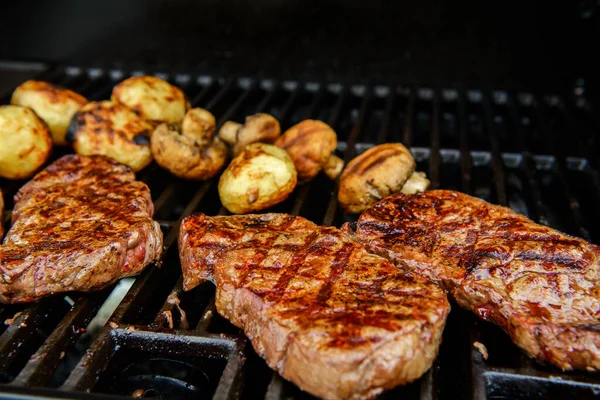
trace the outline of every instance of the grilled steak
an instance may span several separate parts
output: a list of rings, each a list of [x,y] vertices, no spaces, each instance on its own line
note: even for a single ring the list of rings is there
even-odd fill
[[[461,306],[470,310],[483,319],[494,322],[508,332],[514,342],[533,357],[553,363],[563,369],[586,369],[592,371],[600,369],[600,293],[598,259],[600,255],[600,248],[581,239],[572,237],[536,223],[508,209],[457,192],[438,190],[411,195],[395,195],[384,199],[361,215],[356,226],[355,238],[373,252],[387,257],[403,269],[416,272],[443,285]]]
[[[152,220],[153,206],[149,190],[145,184],[137,181],[129,168],[101,156],[86,157],[73,155],[63,157],[38,174],[17,193],[12,217],[13,224],[0,248],[0,303],[29,302],[54,293],[70,291],[91,291],[103,288],[121,278],[138,274],[145,266],[159,258],[162,250],[162,235],[158,223]]]
[[[265,214],[227,217],[190,216],[182,222],[179,240],[180,254],[184,277],[184,289],[190,290],[204,280],[211,280],[217,285],[216,306],[219,313],[244,330],[258,354],[265,358],[269,366],[304,390],[326,399],[371,398],[386,389],[415,380],[429,368],[436,355],[449,307],[445,294],[441,289],[419,277],[405,274],[383,258],[368,253],[364,248],[334,227],[320,227],[302,218],[284,214]]]

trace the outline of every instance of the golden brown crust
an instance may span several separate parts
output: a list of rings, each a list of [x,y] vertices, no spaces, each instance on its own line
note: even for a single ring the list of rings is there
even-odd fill
[[[52,150],[52,140],[47,125],[29,108],[11,105],[0,106],[0,177],[12,179],[22,179],[30,176],[43,165],[50,155]]]
[[[345,211],[349,213],[360,213],[385,197],[394,193],[398,193],[414,171],[416,164],[409,150],[400,143],[388,143],[373,147],[351,160],[342,173],[339,186],[338,199]]]
[[[192,137],[181,134],[175,126],[170,126],[166,124],[161,124],[156,129],[151,138],[151,149],[155,159],[158,164],[180,178],[195,180],[205,180],[210,178],[217,174],[223,167],[227,158],[227,147],[219,138],[213,137],[209,145],[204,145]]]
[[[197,215],[184,219],[180,229],[179,244],[185,291],[205,280],[212,280],[217,286],[216,303],[217,311],[245,332],[258,354],[265,358],[270,367],[309,393],[325,399],[370,399],[385,390],[417,379],[429,368],[436,355],[449,307],[445,294],[437,286],[406,275],[383,258],[373,255],[334,227],[319,227],[303,218],[282,214],[217,217]]]
[[[242,214],[262,210],[279,203],[286,199],[293,191],[297,182],[297,174],[293,162],[285,150],[272,145],[261,143],[253,143],[243,148],[240,154],[232,160],[221,176],[218,188],[221,201],[224,207],[234,214]]]
[[[213,140],[216,127],[216,120],[213,114],[206,110],[201,108],[191,108],[186,114],[183,120],[181,130],[182,134],[195,140],[198,145],[203,146],[210,145]]]
[[[397,194],[386,198],[362,214],[357,223],[355,237],[373,251],[394,261],[401,267],[418,273],[445,286],[460,305],[472,311],[481,318],[494,322],[508,332],[515,343],[532,356],[552,363],[563,369],[600,370],[600,269],[598,265],[600,248],[581,239],[569,236],[548,227],[537,224],[507,208],[490,204],[458,192],[436,190],[410,195]]]
[[[153,160],[149,144],[149,137],[152,131],[152,125],[147,121],[123,105],[109,101],[100,102],[91,102],[84,106],[75,116],[69,129],[68,138],[73,141],[74,148],[77,153],[83,155],[104,155],[130,167],[135,171],[141,170]]]
[[[133,110],[139,115],[157,125],[161,123],[181,123],[184,117],[186,112],[190,107],[185,95],[182,90],[159,78],[152,76],[135,76],[127,79],[121,82],[113,88],[111,100],[121,103]]]
[[[11,104],[23,106],[31,108],[48,126],[50,130],[54,144],[59,145],[66,145],[67,141],[65,137],[68,127],[74,114],[88,102],[86,98],[72,91],[52,84],[47,82],[32,80],[28,80],[16,88],[11,99]]]
[[[0,248],[0,303],[30,302],[44,296],[69,291],[90,291],[102,289],[123,277],[136,275],[151,262],[158,259],[162,251],[162,234],[158,223],[152,220],[153,206],[149,189],[144,183],[135,180],[135,176],[129,168],[103,156],[84,157],[77,155],[67,155],[50,165],[20,189],[15,198],[15,205],[12,216],[13,224]]]
[[[294,162],[298,173],[298,179],[299,183],[304,183],[309,181],[315,177],[321,170],[337,146],[337,137],[335,131],[322,121],[314,120],[305,120],[290,128],[281,136],[275,141],[275,145],[279,146],[287,151]]]

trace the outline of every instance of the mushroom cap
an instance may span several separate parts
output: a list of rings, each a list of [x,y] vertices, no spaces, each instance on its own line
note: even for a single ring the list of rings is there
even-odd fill
[[[403,145],[399,143],[386,143],[369,149],[351,160],[343,171],[340,180],[338,195],[338,200],[346,212],[353,213],[359,213],[370,207],[381,199],[394,193],[398,193],[415,170],[416,163],[410,151]]]
[[[227,156],[227,146],[218,138],[213,138],[209,145],[203,145],[198,143],[195,139],[182,135],[173,127],[166,124],[161,124],[156,129],[151,138],[151,149],[157,163],[162,167],[167,169],[175,175],[184,179],[199,180],[205,180],[210,178],[219,172],[225,163]]]
[[[236,155],[246,146],[253,143],[260,142],[270,144],[274,142],[279,137],[281,133],[280,125],[277,119],[266,113],[257,113],[257,114],[246,117],[244,125],[239,128],[236,134],[236,141],[232,150],[234,155]]]
[[[183,120],[181,130],[183,135],[193,139],[200,145],[204,146],[208,145],[212,142],[216,126],[216,121],[214,115],[210,112],[201,108],[193,108],[187,112]]]
[[[337,146],[337,137],[335,131],[328,125],[321,121],[308,119],[301,122],[291,127],[281,136],[275,141],[275,145],[286,150],[294,162],[298,173],[298,182],[303,183],[309,181],[319,173]]]

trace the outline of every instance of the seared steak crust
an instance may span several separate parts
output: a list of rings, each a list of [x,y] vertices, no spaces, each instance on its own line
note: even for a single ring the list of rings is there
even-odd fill
[[[452,191],[437,190],[411,195],[393,195],[381,201],[361,215],[356,226],[355,238],[375,253],[387,257],[403,269],[416,272],[443,285],[462,307],[469,309],[482,318],[493,322],[507,331],[515,343],[533,357],[553,363],[563,369],[586,369],[591,371],[600,369],[600,293],[598,261],[600,248],[581,239],[572,237],[536,223],[504,207],[492,205],[482,200]]]
[[[91,291],[103,288],[121,278],[137,274],[147,265],[159,258],[162,250],[162,233],[157,222],[152,220],[153,206],[149,190],[145,184],[137,181],[129,168],[101,156],[88,157],[73,155],[67,155],[58,160],[36,176],[17,193],[12,217],[13,223],[0,249],[0,303],[29,302],[54,293],[70,291]]]
[[[219,313],[244,330],[258,354],[265,358],[269,366],[304,390],[325,399],[370,398],[386,389],[415,380],[429,368],[436,355],[449,307],[445,294],[441,289],[419,277],[405,274],[383,258],[368,253],[364,248],[334,227],[320,227],[302,218],[284,214],[266,214],[226,217],[190,216],[182,222],[179,239],[180,255],[184,278],[184,289],[190,290],[204,280],[211,280],[217,285],[216,306]]]

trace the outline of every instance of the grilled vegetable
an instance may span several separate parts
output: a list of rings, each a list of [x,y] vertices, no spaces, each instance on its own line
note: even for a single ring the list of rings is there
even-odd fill
[[[414,171],[412,174],[403,186],[402,185],[401,193],[406,194],[413,194],[424,191],[430,186],[430,181],[426,178],[426,174],[424,172],[420,172]]]
[[[255,143],[245,147],[238,156],[233,159],[221,176],[218,187],[219,195],[223,206],[236,215],[262,210],[285,200],[293,190],[297,181],[297,173],[292,160],[285,150],[272,145],[261,143]]]
[[[339,185],[338,200],[346,212],[353,213],[360,213],[385,197],[401,191],[403,187],[412,176],[416,166],[415,160],[408,149],[400,143],[389,143],[376,146],[359,155],[350,161],[342,173]],[[415,175],[411,184],[412,190],[419,190],[423,185],[423,178],[427,183],[424,189],[428,186],[428,182],[422,175]]]
[[[252,143],[260,142],[265,143],[273,143],[279,137],[281,132],[279,122],[274,117],[269,114],[263,113],[259,113],[254,115],[246,117],[244,125],[229,121],[227,121],[222,127],[219,132],[219,137],[231,146],[233,155],[237,155],[244,147]]]
[[[152,122],[155,126],[161,123],[181,123],[184,117],[186,112],[189,108],[189,104],[184,94],[180,89],[161,79],[153,76],[137,76],[126,79],[114,87],[111,98],[114,101],[123,104],[133,110],[139,115]]]
[[[151,142],[151,147],[154,157],[158,164],[178,177],[195,180],[206,180],[213,176],[221,170],[227,158],[227,147],[219,138],[214,137],[215,123],[215,117],[209,112],[198,107],[189,111],[186,115],[180,131],[177,125],[162,124],[158,126],[152,135]]]
[[[74,117],[67,135],[67,139],[72,142],[76,153],[83,155],[104,155],[130,167],[135,171],[139,171],[152,161],[152,156],[149,144],[149,137],[153,128],[151,124],[124,105],[109,101],[91,102],[84,106]]]
[[[336,179],[343,167],[343,161],[333,154],[337,146],[337,137],[335,131],[325,123],[317,120],[305,120],[290,128],[280,137],[275,141],[275,145],[284,149],[288,152],[294,163],[298,173],[298,180],[301,184],[307,182],[314,178],[327,165],[326,173],[330,179]]]
[[[196,139],[196,142],[201,145],[209,145],[213,140],[216,127],[216,121],[214,115],[205,109],[199,108],[193,108],[188,111],[184,117],[181,130],[183,135]]]
[[[54,144],[59,145],[67,145],[65,137],[70,121],[75,113],[88,102],[86,98],[70,90],[42,81],[29,80],[17,87],[13,93],[10,104],[23,106],[31,108],[49,127]]]
[[[0,106],[0,177],[15,179],[21,179],[31,176],[37,169],[41,167],[51,153],[52,143],[50,132],[46,124],[29,108],[11,105]]]

